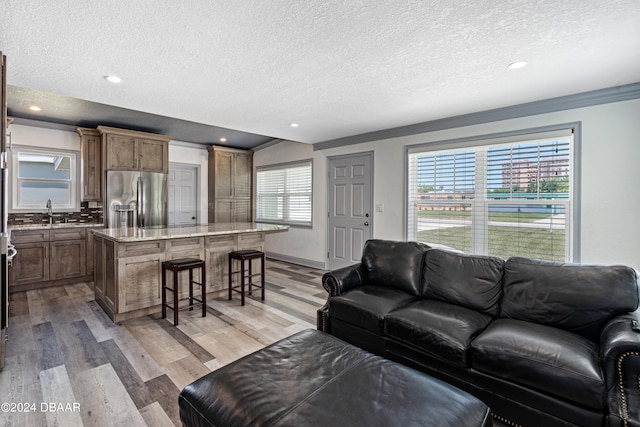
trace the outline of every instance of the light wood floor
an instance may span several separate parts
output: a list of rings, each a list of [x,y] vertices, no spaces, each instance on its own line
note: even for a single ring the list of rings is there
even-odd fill
[[[209,302],[207,316],[203,318],[200,310],[180,311],[180,326],[174,327],[169,319],[161,319],[159,314],[129,320],[115,325],[95,302],[90,284],[79,284],[11,294],[9,338],[5,368],[0,374],[0,426],[180,426],[177,399],[180,390],[187,384],[211,371],[280,339],[304,329],[316,327],[316,311],[326,300],[327,293],[321,287],[322,271],[270,260],[267,264],[267,301],[249,298],[242,308],[237,293],[231,302],[224,295]],[[23,412],[6,412],[6,408]]]

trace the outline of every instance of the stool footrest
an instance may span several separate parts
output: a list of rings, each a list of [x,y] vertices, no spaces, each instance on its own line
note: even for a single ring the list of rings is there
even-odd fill
[[[259,277],[262,276],[261,274],[257,273],[249,275],[244,275],[244,279],[246,280],[250,280],[255,277]],[[249,282],[245,282],[246,285]],[[235,274],[234,272],[233,274]]]
[[[242,286],[240,285],[236,285],[238,286],[232,286],[231,290],[236,291],[234,292],[242,293]],[[253,284],[250,286],[260,289],[264,288],[263,287],[262,285]],[[245,287],[247,287],[250,285],[245,284]],[[246,289],[245,292],[247,292]],[[251,292],[250,290],[249,292]]]
[[[174,291],[173,288],[166,286],[163,288],[166,289],[168,291],[172,292]],[[203,285],[204,284],[197,282],[193,281],[190,283],[198,285],[202,287]]]
[[[186,308],[194,306],[199,306],[205,303],[199,298],[194,297],[192,298],[186,297],[178,300],[179,303],[183,301],[192,300],[197,302],[198,303],[191,304],[188,306],[179,306],[178,308],[179,310],[186,307]],[[162,305],[166,306],[165,307],[173,309],[173,306],[169,304],[166,303]]]

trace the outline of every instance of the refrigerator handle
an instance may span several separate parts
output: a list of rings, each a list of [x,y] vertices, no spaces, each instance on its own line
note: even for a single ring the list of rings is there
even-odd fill
[[[144,196],[144,187],[142,181],[142,177],[138,177],[137,184],[137,198],[136,202],[137,216],[137,227],[144,227],[144,210],[143,206]]]

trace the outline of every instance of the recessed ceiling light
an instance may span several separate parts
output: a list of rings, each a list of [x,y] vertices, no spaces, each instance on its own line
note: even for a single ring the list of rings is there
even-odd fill
[[[528,63],[529,62],[525,61],[521,60],[523,61],[517,61],[512,63],[508,65],[508,68],[513,70],[525,67]]]
[[[295,128],[300,126],[299,125],[298,123],[291,123],[290,126],[291,127]]]
[[[226,142],[227,140],[226,138],[222,137],[218,140],[221,142]]]
[[[113,75],[111,75],[103,77],[108,81],[112,83],[121,83],[122,81],[122,79],[118,77]]]
[[[33,105],[29,107],[30,110],[35,111],[39,111],[43,110],[39,107],[35,105]]]

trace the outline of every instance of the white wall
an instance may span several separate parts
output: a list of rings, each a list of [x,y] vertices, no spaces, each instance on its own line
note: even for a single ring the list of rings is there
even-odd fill
[[[266,236],[266,249],[270,256],[320,268],[324,268],[324,259],[322,253],[325,242],[324,234],[326,229],[326,171],[326,158],[322,153],[313,151],[313,145],[285,141],[274,146],[254,152],[254,169],[259,166],[286,163],[290,161],[312,159],[313,163],[313,228],[292,227],[286,232],[270,234]]]
[[[8,131],[11,135],[10,142],[13,145],[31,146],[80,151],[80,138],[78,133],[51,129],[13,124],[8,127]]]
[[[404,240],[404,146],[574,122],[582,122],[581,226],[579,231],[581,240],[580,250],[582,263],[624,264],[640,269],[640,198],[640,192],[637,188],[640,182],[640,99],[626,101],[439,131],[365,143],[313,152],[311,146],[289,142],[279,144],[256,152],[253,165],[257,166],[308,158],[314,158],[314,229],[297,229],[267,238],[267,251],[295,258],[304,258],[309,265],[325,265],[327,249],[326,223],[327,201],[327,157],[369,151],[374,151],[374,204],[384,204],[384,213],[373,213],[373,234],[374,238]]]

